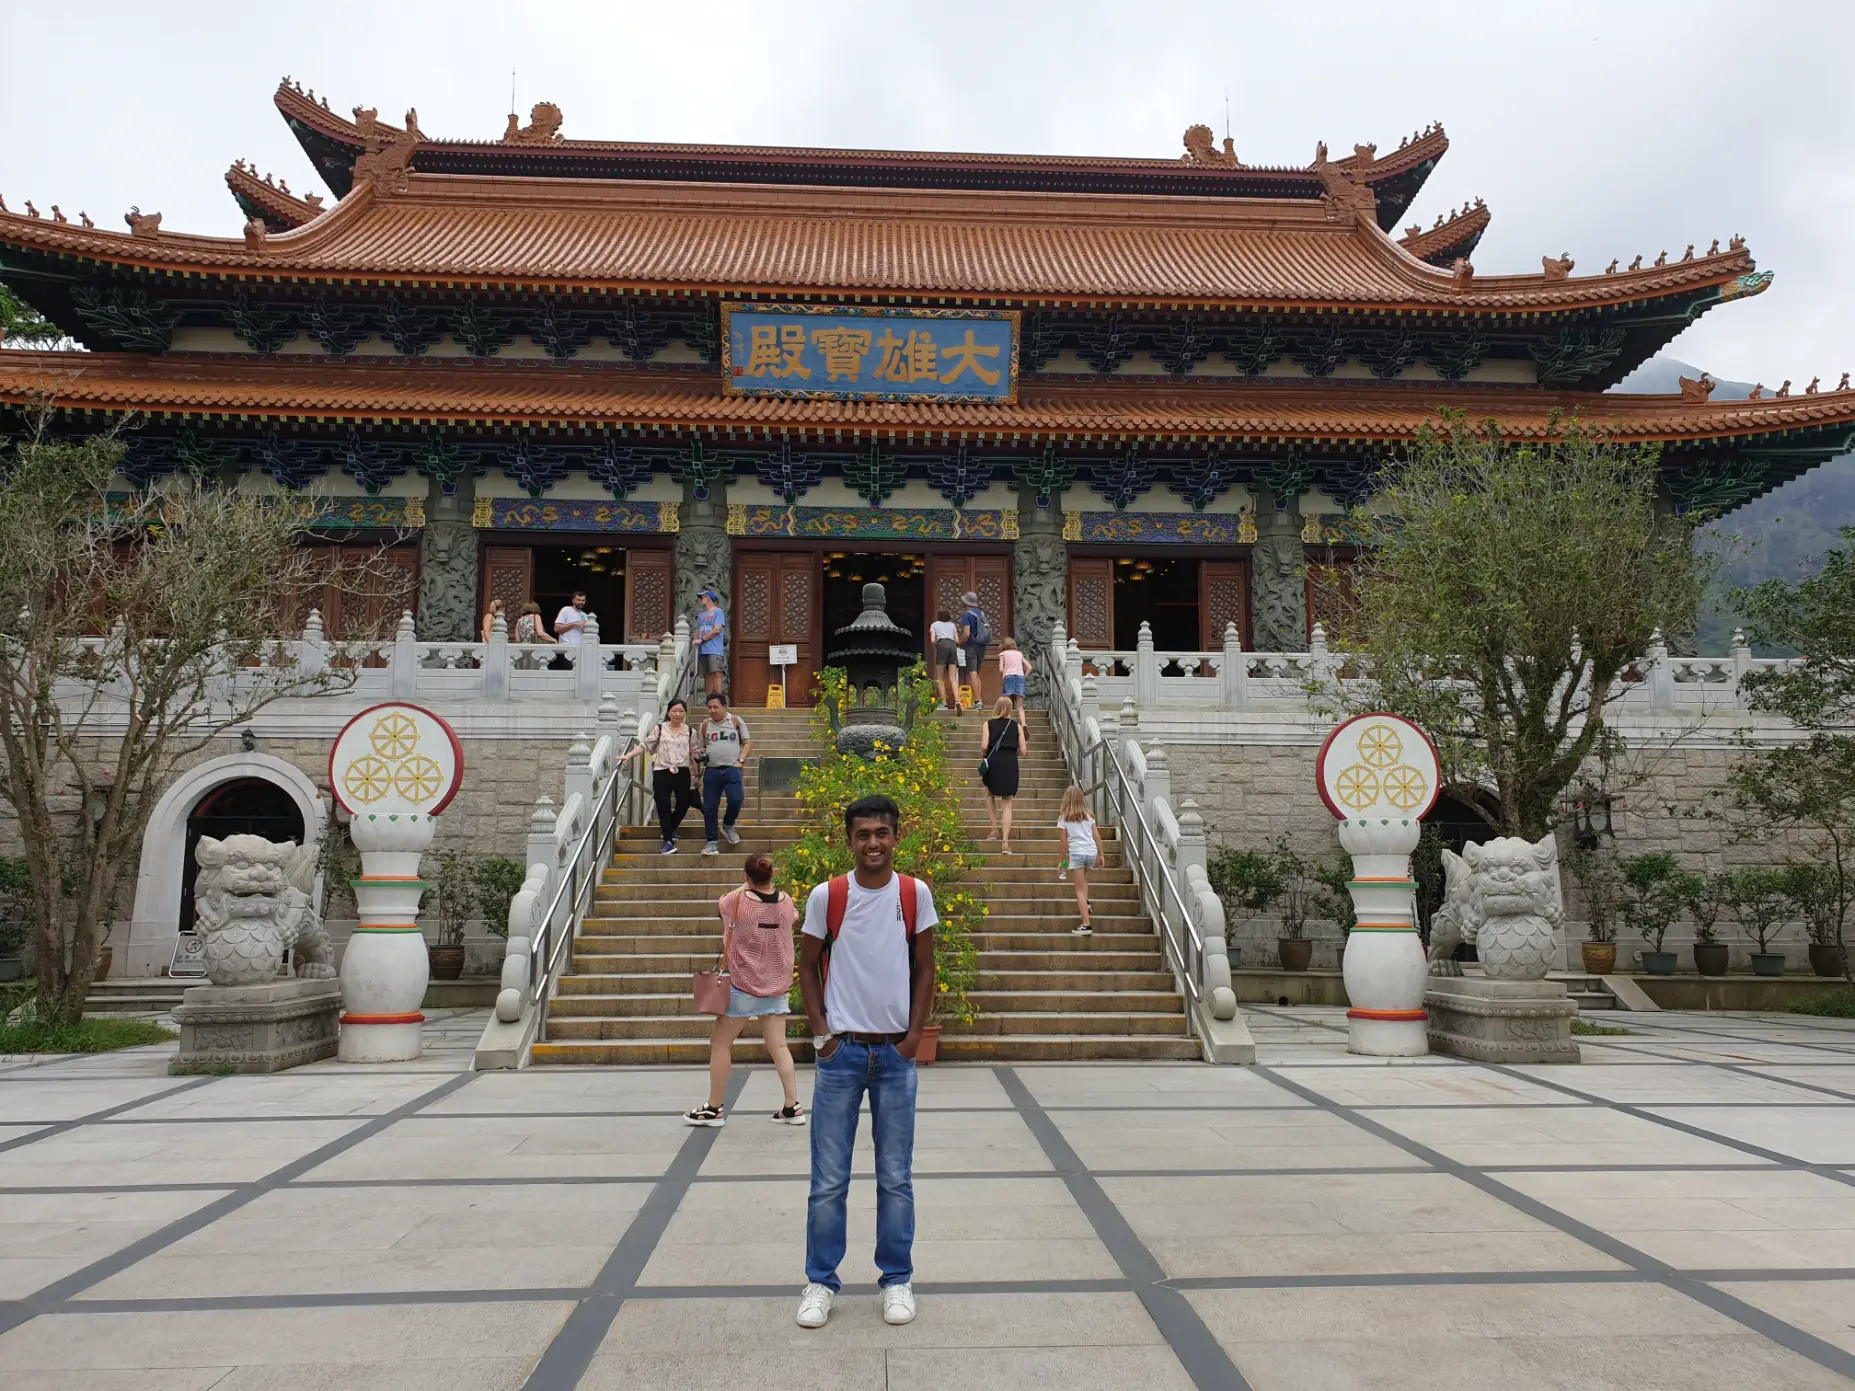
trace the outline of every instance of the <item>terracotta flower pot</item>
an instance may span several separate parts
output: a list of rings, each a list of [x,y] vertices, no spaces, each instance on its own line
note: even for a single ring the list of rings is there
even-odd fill
[[[1645,951],[1640,955],[1644,971],[1648,974],[1667,976],[1674,974],[1678,961],[1677,953],[1670,951]]]
[[[1599,942],[1585,941],[1580,947],[1582,965],[1586,974],[1603,975],[1613,973],[1616,962],[1616,947],[1614,942]]]
[[[1838,945],[1813,943],[1808,946],[1808,957],[1813,973],[1820,977],[1836,977],[1844,975],[1844,949]]]
[[[1278,953],[1284,970],[1292,972],[1303,972],[1308,970],[1311,962],[1313,943],[1305,939],[1296,940],[1282,939],[1278,941]]]
[[[928,1024],[924,1028],[915,1058],[918,1067],[932,1064],[936,1061],[941,1027],[937,1024]]]
[[[1703,976],[1724,976],[1727,972],[1729,961],[1729,949],[1724,943],[1694,943],[1692,950],[1698,973]]]
[[[1784,974],[1785,958],[1784,953],[1754,952],[1749,955],[1755,976],[1778,977]]]
[[[430,971],[432,978],[442,980],[455,980],[461,977],[465,961],[465,947],[460,946],[433,946],[429,947]]]

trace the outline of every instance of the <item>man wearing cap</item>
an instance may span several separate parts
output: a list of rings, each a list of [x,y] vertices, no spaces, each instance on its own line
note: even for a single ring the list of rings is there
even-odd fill
[[[726,629],[726,615],[719,605],[719,596],[713,589],[704,589],[698,596],[701,607],[696,623],[699,669],[705,680],[705,692],[712,695],[722,693],[724,685]]]
[[[958,620],[959,637],[965,656],[965,676],[972,690],[974,709],[984,710],[984,701],[981,686],[981,668],[985,659],[990,636],[989,628],[975,592],[967,592],[960,597],[964,608]]]

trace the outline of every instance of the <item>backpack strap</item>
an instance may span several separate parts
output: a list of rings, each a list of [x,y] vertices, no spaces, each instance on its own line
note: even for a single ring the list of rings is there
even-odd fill
[[[847,874],[830,878],[827,884],[827,943],[834,943],[840,932],[847,909],[849,880]]]
[[[916,880],[910,876],[898,872],[897,877],[899,881],[901,914],[904,922],[906,939],[912,943],[917,931],[918,897],[916,890]]]

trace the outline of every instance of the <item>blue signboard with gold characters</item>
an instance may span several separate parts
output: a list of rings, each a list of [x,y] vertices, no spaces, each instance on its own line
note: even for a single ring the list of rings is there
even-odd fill
[[[1019,313],[1015,311],[733,304],[721,306],[724,385],[727,394],[799,399],[909,401],[1010,404],[1017,400]]]

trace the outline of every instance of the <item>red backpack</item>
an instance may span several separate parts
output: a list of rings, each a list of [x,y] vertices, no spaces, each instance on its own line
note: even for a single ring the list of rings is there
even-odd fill
[[[830,955],[841,930],[848,903],[849,875],[838,875],[827,882],[827,935],[822,946],[820,965],[821,982],[828,982]],[[917,933],[918,901],[915,878],[897,871],[895,876],[899,882],[900,903],[908,949],[910,1001],[912,1001],[918,973],[912,943]]]

